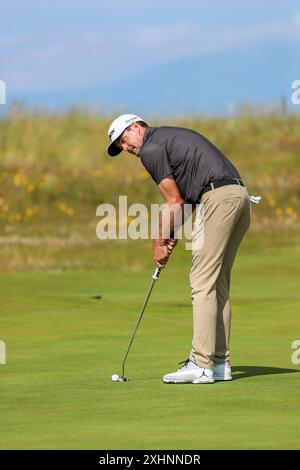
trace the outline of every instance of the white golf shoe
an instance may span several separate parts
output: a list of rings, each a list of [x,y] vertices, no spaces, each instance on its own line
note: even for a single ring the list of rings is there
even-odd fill
[[[196,364],[190,359],[187,359],[182,367],[177,370],[176,372],[164,375],[163,380],[164,383],[181,384],[187,383],[200,384],[213,383],[214,381],[213,374],[213,370],[208,369],[200,367]]]
[[[228,364],[224,363],[216,363],[218,364],[214,364],[213,371],[213,375],[214,381],[232,381],[231,368]]]

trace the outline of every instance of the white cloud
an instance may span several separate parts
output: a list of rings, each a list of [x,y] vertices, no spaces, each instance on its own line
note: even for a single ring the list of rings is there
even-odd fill
[[[299,27],[300,19],[300,11],[292,18],[290,22],[285,22],[280,20],[276,20],[241,28],[217,30],[219,31],[213,31],[197,27],[195,24],[180,24],[174,25],[168,28],[147,28],[139,33],[138,37],[143,40],[143,47],[150,47],[157,44],[160,46],[157,54],[162,54],[167,47],[173,49],[167,51],[179,55],[182,53],[189,54],[202,54],[208,52],[215,52],[239,48],[267,40],[274,41],[281,41],[300,40],[300,31]]]
[[[0,42],[0,57],[2,57],[2,77],[11,89],[41,90],[46,89],[73,89],[100,85],[114,79],[134,75],[141,69],[163,62],[194,55],[198,55],[243,48],[267,41],[300,41],[300,12],[296,12],[289,21],[277,20],[252,25],[242,28],[225,29],[216,31],[199,27],[196,22],[180,22],[167,26],[141,28],[136,30],[131,30],[126,34],[114,31],[110,35],[96,32],[81,34],[76,32],[37,41],[33,36],[27,36],[13,35],[2,38]]]
[[[23,37],[20,35],[11,35],[4,37],[0,37],[0,48],[9,47],[19,46],[21,45],[23,41]]]
[[[300,25],[300,11],[299,11],[295,13],[293,17],[293,20],[295,24],[299,27]]]

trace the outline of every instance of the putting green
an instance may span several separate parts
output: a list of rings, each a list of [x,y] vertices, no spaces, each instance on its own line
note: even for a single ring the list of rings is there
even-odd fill
[[[127,383],[111,383],[111,374],[121,372],[121,364],[142,303],[151,279],[151,268],[136,273],[113,270],[0,274],[1,311],[0,324],[0,338],[6,342],[8,364],[0,366],[1,399],[0,404],[0,449],[272,449],[299,448],[300,416],[299,406],[300,366],[292,363],[292,341],[300,339],[299,316],[300,299],[299,286],[299,247],[266,248],[262,245],[241,252],[234,271],[232,285],[233,317],[232,338],[233,382],[208,385],[164,385],[160,379],[163,374],[175,370],[178,362],[185,359],[189,353],[192,330],[192,318],[189,295],[188,274],[188,254],[173,259],[156,284],[129,355],[126,369]]]

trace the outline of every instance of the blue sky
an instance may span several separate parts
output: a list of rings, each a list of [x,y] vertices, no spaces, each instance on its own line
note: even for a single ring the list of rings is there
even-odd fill
[[[112,2],[81,0],[11,0],[0,6],[0,79],[6,82],[8,103],[16,98],[29,104],[53,107],[67,106],[74,102],[102,107],[110,113],[117,107],[135,107],[135,111],[178,110],[192,108],[202,111],[225,111],[231,105],[247,97],[254,102],[272,102],[282,95],[289,97],[292,80],[300,79],[300,2],[291,0],[244,1],[234,0],[153,0],[149,2],[133,0],[127,2],[116,0]],[[219,98],[214,99],[217,83],[223,83]],[[168,69],[172,71],[172,75],[168,75]]]

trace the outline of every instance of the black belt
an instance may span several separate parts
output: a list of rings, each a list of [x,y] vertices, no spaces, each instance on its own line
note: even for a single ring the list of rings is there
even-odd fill
[[[215,188],[221,187],[227,185],[232,185],[232,184],[244,186],[244,184],[242,180],[232,178],[232,179],[221,180],[217,181],[212,181],[212,186],[211,184],[211,183],[205,186],[201,193],[201,196],[205,193]]]

